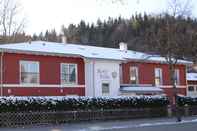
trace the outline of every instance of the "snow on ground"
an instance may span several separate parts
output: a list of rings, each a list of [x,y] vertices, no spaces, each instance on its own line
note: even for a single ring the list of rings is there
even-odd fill
[[[197,119],[193,119],[191,120],[184,120],[180,122],[173,121],[169,122],[160,122],[152,123],[154,122],[148,123],[143,123],[135,125],[129,124],[131,125],[122,125],[109,127],[93,126],[92,126],[87,129],[80,129],[77,131],[97,131],[106,130],[110,130],[117,129],[115,130],[119,129],[119,130],[123,129],[136,128],[147,127],[154,126],[169,125],[177,125],[187,123],[196,123],[197,121]]]

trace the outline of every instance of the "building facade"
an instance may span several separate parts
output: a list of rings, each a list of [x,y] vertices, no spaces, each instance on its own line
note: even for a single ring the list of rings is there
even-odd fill
[[[28,43],[10,44],[0,45],[1,55],[0,59],[1,83],[1,96],[65,96],[69,95],[76,96],[99,96],[142,95],[165,94],[169,96],[173,95],[172,85],[170,85],[169,70],[164,58],[159,56],[151,56],[147,54],[128,50],[124,43],[120,43],[120,49],[116,49],[99,47],[77,45],[71,44],[38,41],[34,42]],[[187,91],[186,72],[186,65],[191,63],[183,60],[179,60],[176,66],[175,75],[178,94],[186,95]]]
[[[122,80],[122,84],[131,84],[138,85],[140,89],[140,87],[149,87],[158,88],[162,89],[164,94],[166,94],[171,97],[173,97],[173,88],[171,84],[170,77],[169,65],[167,64],[156,63],[146,62],[135,62],[129,61],[131,62],[123,63],[122,66],[122,71],[123,76]],[[187,90],[186,73],[186,66],[181,64],[179,65],[177,64],[175,68],[175,75],[177,91],[178,94],[185,95],[187,94]],[[145,94],[154,94],[154,91],[149,90],[151,91],[149,93],[145,91]],[[140,94],[140,91],[136,93]]]
[[[187,96],[193,97],[197,97],[197,73],[187,73]]]
[[[75,95],[84,96],[85,94],[84,62],[82,58],[76,57],[68,57],[46,56],[26,54],[6,53],[6,51],[3,55],[3,95],[8,96],[54,96],[71,95]]]

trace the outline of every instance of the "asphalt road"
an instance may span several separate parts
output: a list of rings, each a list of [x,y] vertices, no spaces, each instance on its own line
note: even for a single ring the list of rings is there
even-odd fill
[[[177,123],[175,118],[162,118],[146,119],[126,120],[100,121],[88,122],[74,123],[70,123],[59,125],[54,125],[30,126],[14,128],[0,128],[0,131],[197,131],[197,117],[186,117],[188,118],[183,118],[183,122]]]
[[[197,131],[197,122],[192,122],[194,123],[185,123],[179,124],[163,125],[150,126],[138,127],[125,128],[117,129],[112,129],[102,130],[105,131]]]

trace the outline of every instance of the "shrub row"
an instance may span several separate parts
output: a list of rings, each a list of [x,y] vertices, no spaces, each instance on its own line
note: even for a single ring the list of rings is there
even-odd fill
[[[101,110],[110,109],[141,108],[148,107],[152,108],[166,106],[169,104],[169,100],[165,97],[160,96],[146,96],[126,97],[115,97],[111,98],[105,97],[64,97],[57,96],[59,97],[0,97],[0,112],[6,112],[37,111],[67,111],[88,110]]]
[[[178,96],[178,105],[181,106],[189,105],[190,106],[197,105],[197,97],[190,97],[182,96]]]

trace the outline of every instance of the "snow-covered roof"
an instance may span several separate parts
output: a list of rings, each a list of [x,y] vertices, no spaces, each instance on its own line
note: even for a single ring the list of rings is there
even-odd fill
[[[187,80],[190,81],[197,81],[197,73],[187,73]]]
[[[163,93],[163,90],[161,88],[157,87],[149,86],[151,87],[143,86],[132,86],[130,87],[121,87],[120,90],[121,92],[125,92],[140,93]]]
[[[63,55],[63,56],[70,55],[79,56],[87,58],[103,59],[118,60],[138,60],[156,62],[166,62],[165,58],[158,56],[153,56],[145,53],[128,50],[127,51],[123,51],[119,49],[112,48],[108,48],[92,46],[82,45],[66,43],[47,42],[45,41],[34,41],[30,43],[28,42],[20,43],[6,44],[0,45],[0,49],[8,52],[27,53],[37,53],[44,54]],[[185,64],[191,64],[191,62],[182,60],[179,60],[178,63]]]

